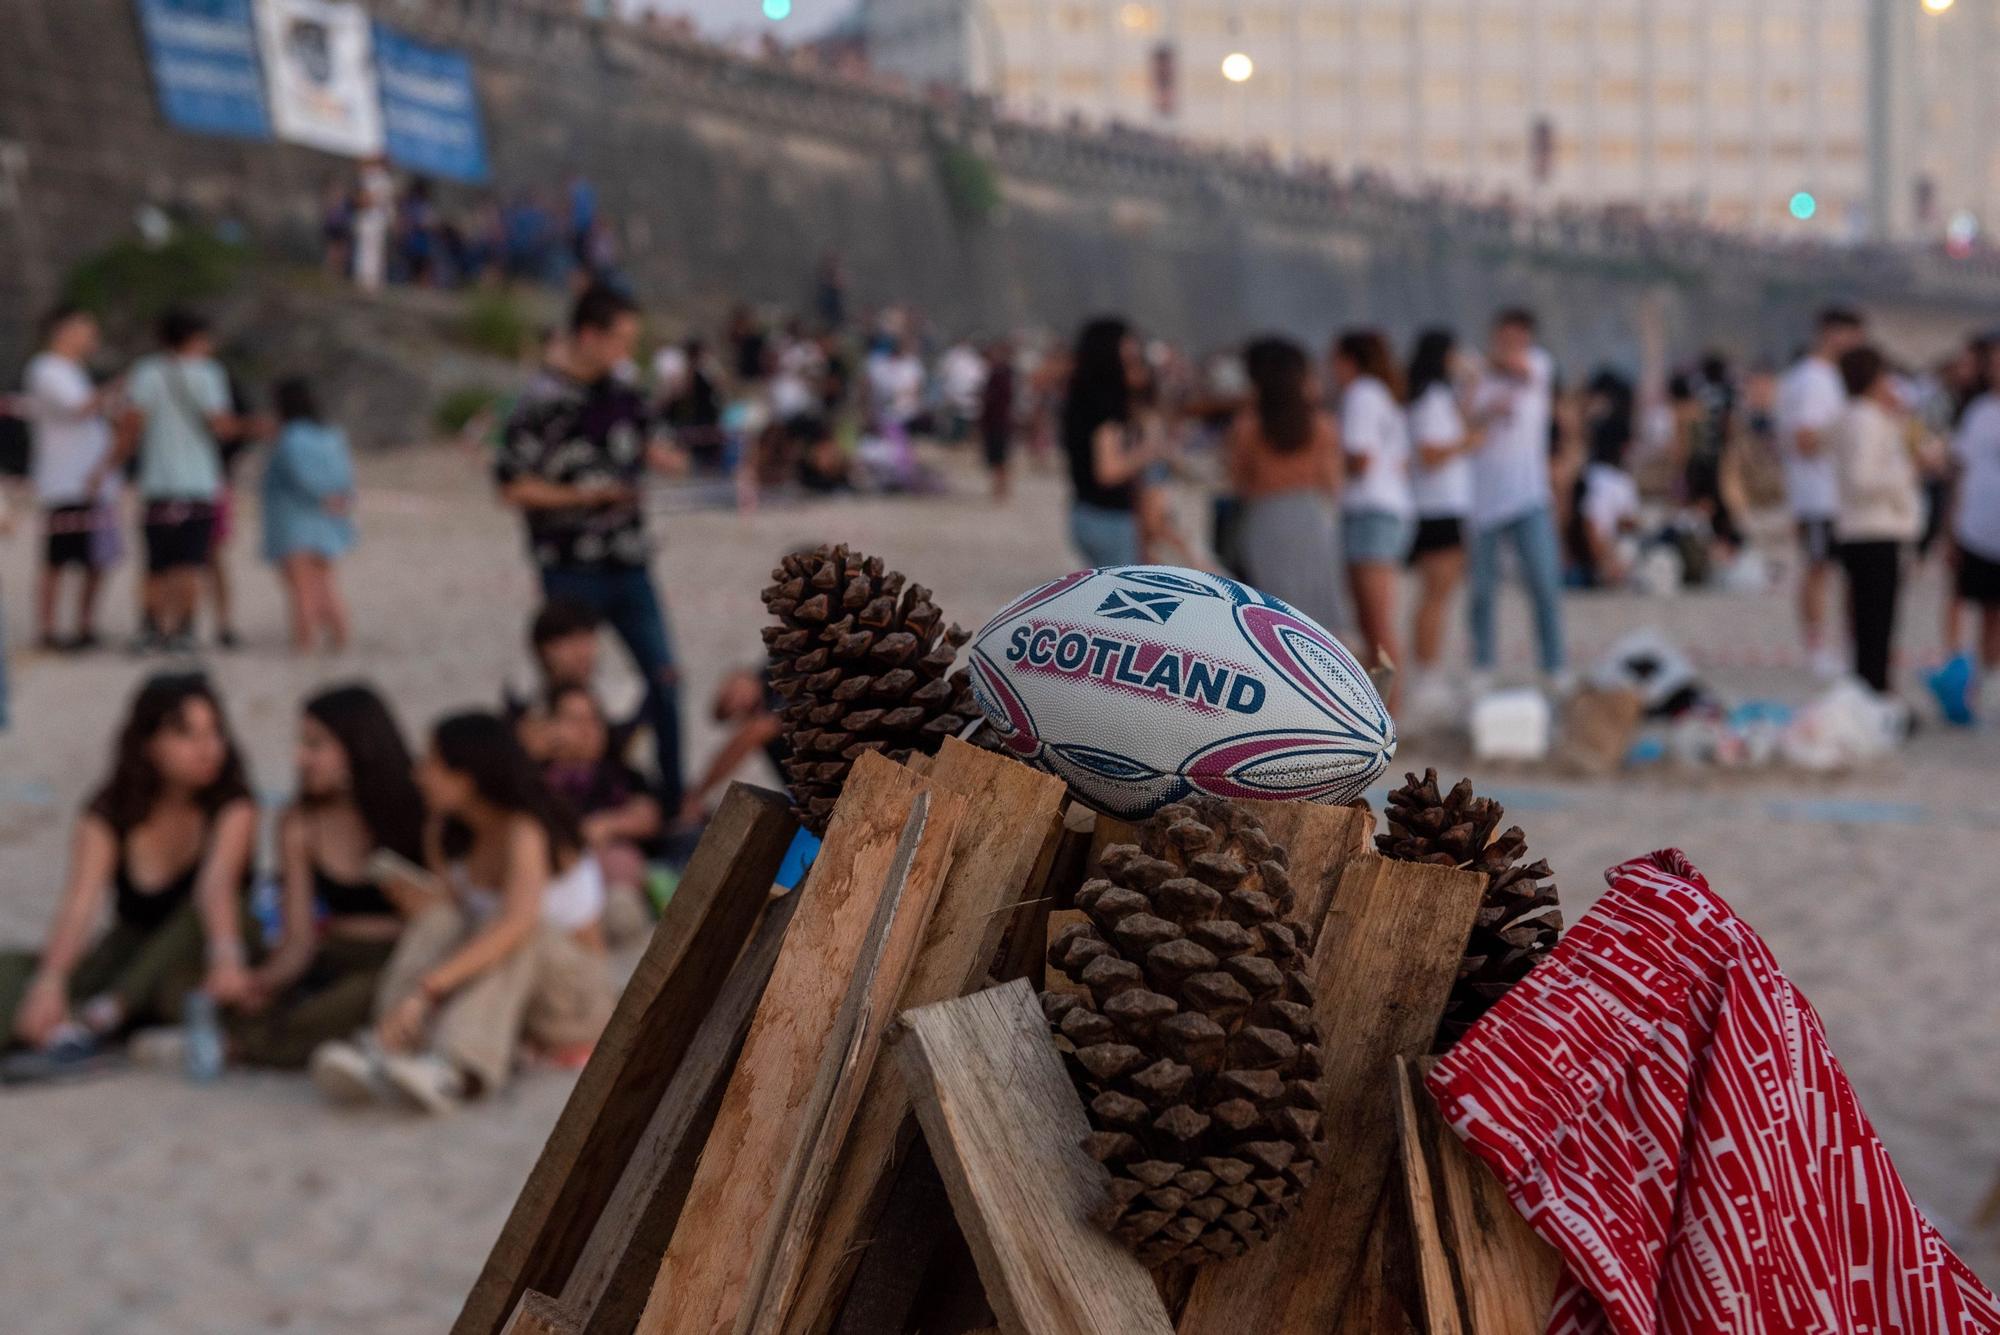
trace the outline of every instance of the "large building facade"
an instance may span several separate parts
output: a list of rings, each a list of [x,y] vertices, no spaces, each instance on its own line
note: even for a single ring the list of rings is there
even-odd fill
[[[1380,172],[1410,186],[1434,184],[1541,205],[1625,203],[1733,228],[1856,236],[1874,231],[1885,200],[1888,229],[1903,235],[1962,213],[1983,217],[1995,195],[1991,75],[2000,0],[1948,0],[1941,14],[1921,0],[864,0],[863,17],[873,63],[919,82],[944,82],[992,94],[1022,114],[1120,123],[1265,150],[1284,160]],[[1871,82],[1880,63],[1900,96],[1871,108]]]

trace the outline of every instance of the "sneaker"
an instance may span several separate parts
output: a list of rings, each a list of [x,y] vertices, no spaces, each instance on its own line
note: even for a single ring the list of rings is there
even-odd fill
[[[384,1055],[380,1063],[381,1074],[391,1087],[421,1110],[434,1115],[444,1115],[456,1110],[466,1097],[466,1082],[462,1073],[443,1058],[431,1054],[403,1055]]]
[[[225,651],[233,651],[240,648],[241,642],[233,628],[224,627],[216,631],[215,636],[216,647]]]
[[[8,1085],[36,1083],[77,1078],[100,1073],[124,1065],[122,1056],[103,1047],[94,1036],[80,1029],[71,1029],[43,1049],[16,1053],[0,1061],[0,1084]]]
[[[378,1058],[354,1043],[336,1040],[323,1043],[313,1051],[308,1063],[308,1074],[314,1085],[333,1103],[344,1106],[358,1106],[379,1101],[390,1093]]]
[[[85,653],[94,651],[100,647],[100,639],[94,631],[85,630],[74,635],[66,644],[66,651],[72,653]]]
[[[163,653],[179,656],[193,656],[199,652],[198,642],[193,629],[185,629],[178,632],[164,636],[158,646]]]
[[[1945,720],[1954,726],[1969,727],[1976,722],[1971,696],[1975,673],[1971,655],[1960,653],[1925,675],[1925,682],[1934,697]]]
[[[144,1067],[179,1072],[184,1068],[186,1060],[187,1040],[185,1029],[177,1026],[164,1026],[142,1029],[132,1034],[127,1042],[126,1054],[136,1064]]]
[[[1560,669],[1554,672],[1543,674],[1542,680],[1545,693],[1555,702],[1563,701],[1573,694],[1576,688],[1577,680],[1575,673],[1568,669]]]

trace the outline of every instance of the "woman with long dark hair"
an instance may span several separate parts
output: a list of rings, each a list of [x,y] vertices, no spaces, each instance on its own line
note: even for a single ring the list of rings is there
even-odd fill
[[[1376,330],[1353,330],[1339,336],[1332,353],[1332,371],[1340,396],[1341,437],[1349,476],[1342,498],[1342,526],[1349,584],[1364,647],[1363,662],[1372,668],[1381,660],[1400,664],[1401,653],[1396,621],[1397,582],[1414,536],[1415,514],[1410,478],[1410,446],[1407,422],[1401,406],[1402,380],[1384,336]],[[1396,708],[1393,689],[1388,705]]]
[[[377,998],[375,1029],[360,1041],[323,1043],[309,1062],[316,1083],[336,1101],[357,1102],[392,1094],[434,1114],[505,1083],[522,1036],[559,1055],[572,1055],[594,1042],[616,998],[603,954],[592,948],[605,903],[604,882],[572,812],[550,789],[503,719],[485,712],[449,716],[436,725],[415,777],[431,817],[425,834],[426,860],[449,894],[411,921],[389,962]]]
[[[8,1040],[46,1051],[59,1060],[85,1057],[141,1025],[176,1022],[187,993],[200,987],[222,1006],[242,1001],[252,987],[242,932],[242,892],[254,858],[258,814],[220,701],[204,676],[188,673],[153,677],[135,695],[114,748],[111,771],[76,822],[66,889],[40,956],[21,952],[0,956],[0,1014]],[[109,897],[112,925],[93,942],[89,938]]]
[[[1445,622],[1452,598],[1463,581],[1465,566],[1464,530],[1472,501],[1471,454],[1479,440],[1462,411],[1458,388],[1462,366],[1455,336],[1449,329],[1431,328],[1419,334],[1407,376],[1408,426],[1413,451],[1412,490],[1417,523],[1410,556],[1421,585],[1412,627],[1412,709],[1440,712],[1449,693],[1439,673]]]
[[[1156,456],[1156,446],[1139,433],[1133,393],[1146,382],[1147,371],[1137,336],[1121,318],[1099,318],[1086,323],[1078,335],[1061,421],[1062,444],[1068,459],[1073,489],[1070,532],[1078,549],[1092,567],[1135,563],[1139,560],[1138,493],[1146,467]]]
[[[1278,336],[1253,340],[1245,350],[1245,368],[1253,388],[1252,403],[1237,415],[1225,447],[1232,488],[1243,506],[1239,555],[1248,581],[1333,629],[1342,625],[1341,564],[1337,503],[1344,479],[1339,439],[1333,422],[1316,408],[1309,357],[1298,344]]]
[[[330,688],[305,701],[300,718],[296,754],[296,796],[276,827],[283,929],[279,944],[253,974],[249,994],[230,1015],[229,1031],[234,1057],[251,1065],[302,1068],[318,1044],[352,1033],[368,1021],[377,987],[405,924],[434,899],[420,879],[411,874],[423,856],[424,802],[414,783],[411,756],[391,711],[374,689],[360,684]]]

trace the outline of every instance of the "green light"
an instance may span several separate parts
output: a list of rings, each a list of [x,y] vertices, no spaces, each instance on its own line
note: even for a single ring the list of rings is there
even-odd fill
[[[767,19],[774,22],[782,21],[791,15],[793,6],[791,0],[763,0],[762,7],[762,12]]]
[[[1789,203],[1789,211],[1794,218],[1802,221],[1811,219],[1817,213],[1817,201],[1812,193],[1805,191],[1799,191],[1792,196]]]

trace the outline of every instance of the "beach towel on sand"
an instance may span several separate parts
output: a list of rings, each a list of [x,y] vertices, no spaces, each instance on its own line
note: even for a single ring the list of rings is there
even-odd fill
[[[1723,1332],[1735,1335],[1989,1335],[2000,1331],[2000,1305],[1916,1210],[1831,1051],[1818,1016],[1778,968],[1767,947],[1676,850],[1622,864],[1607,874],[1611,892],[1435,1068],[1428,1085],[1455,1131],[1502,1178],[1516,1207],[1566,1262],[1548,1332],[1563,1335]]]

